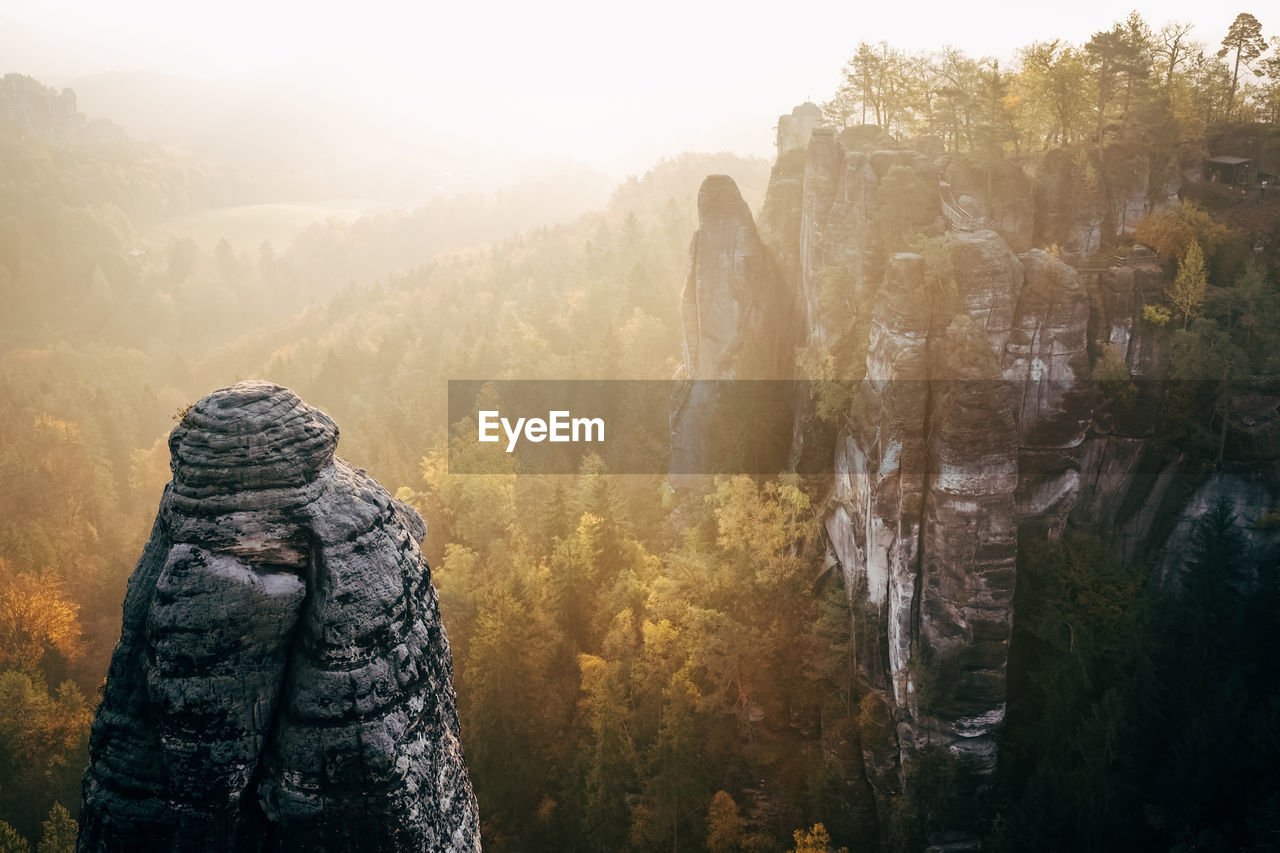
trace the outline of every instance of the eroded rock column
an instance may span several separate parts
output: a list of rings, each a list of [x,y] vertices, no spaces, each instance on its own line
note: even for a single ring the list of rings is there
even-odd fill
[[[461,750],[449,648],[420,546],[426,528],[420,517],[364,473],[334,455],[339,432],[331,419],[279,385],[248,381],[211,394],[189,410],[170,436],[172,480],[166,488],[150,539],[128,585],[121,639],[115,651],[90,741],[91,764],[85,775],[79,851],[410,851],[479,850],[478,812]]]

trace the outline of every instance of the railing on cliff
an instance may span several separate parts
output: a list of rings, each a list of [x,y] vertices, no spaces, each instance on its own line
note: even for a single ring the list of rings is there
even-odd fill
[[[963,231],[975,231],[993,228],[995,223],[989,218],[977,215],[967,210],[956,200],[950,183],[939,176],[939,193],[942,209],[953,229]],[[1130,260],[1128,251],[1119,250],[1108,254],[1096,253],[1089,254],[1060,251],[1057,256],[1079,273],[1102,272],[1113,267],[1122,266]]]
[[[1118,251],[1108,254],[1092,254],[1074,253],[1059,251],[1058,257],[1078,272],[1103,272],[1113,267],[1122,266],[1129,261],[1129,253],[1125,251]]]
[[[950,183],[940,178],[939,183],[939,192],[941,204],[944,214],[949,221],[953,229],[964,231],[977,231],[991,228],[994,224],[990,219],[984,216],[978,216],[964,209],[955,199]]]

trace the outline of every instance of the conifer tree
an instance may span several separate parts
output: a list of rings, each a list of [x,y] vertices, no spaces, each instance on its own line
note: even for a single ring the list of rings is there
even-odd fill
[[[1242,11],[1234,20],[1222,42],[1222,47],[1217,54],[1219,58],[1224,58],[1234,52],[1234,57],[1230,92],[1232,109],[1234,107],[1234,100],[1238,85],[1239,70],[1242,63],[1246,65],[1259,57],[1267,48],[1260,22],[1251,14]]]

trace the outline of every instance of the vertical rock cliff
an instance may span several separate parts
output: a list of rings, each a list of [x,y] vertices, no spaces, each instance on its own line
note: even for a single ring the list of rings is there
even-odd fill
[[[1167,202],[1174,188],[1135,153],[1133,170],[1111,169],[1105,181],[1082,184],[1072,170],[1089,169],[1085,159],[1051,155],[1027,174],[1013,162],[982,170],[927,143],[904,146],[867,127],[837,132],[810,124],[800,109],[779,123],[778,156],[757,231],[743,207],[700,226],[685,303],[686,365],[706,378],[735,376],[743,359],[722,357],[772,339],[743,325],[744,311],[736,301],[718,318],[715,302],[689,294],[711,279],[702,247],[716,233],[740,235],[713,256],[736,259],[713,269],[764,269],[769,255],[796,308],[795,348],[820,352],[838,379],[859,378],[849,411],[823,433],[800,400],[794,439],[808,461],[823,453],[834,475],[822,519],[830,562],[838,567],[851,603],[858,673],[866,688],[880,697],[894,722],[895,748],[865,743],[863,765],[872,787],[883,796],[901,790],[912,762],[926,749],[943,748],[980,779],[996,770],[998,738],[1006,711],[1007,675],[1021,545],[1060,536],[1073,519],[1111,530],[1125,559],[1152,552],[1153,524],[1178,464],[1143,471],[1147,429],[1140,418],[1118,423],[1092,375],[1099,358],[1117,358],[1135,379],[1159,375],[1163,359],[1151,328],[1139,322],[1142,304],[1158,301],[1168,282],[1154,256],[1136,247],[1127,259],[1081,260],[1101,240],[1130,232],[1138,214]],[[917,252],[894,252],[892,242],[903,229],[917,233]],[[1070,266],[1056,251],[1028,248],[1063,243]]]
[[[893,255],[873,316],[857,415],[840,435],[836,448],[836,479],[825,526],[861,624],[859,664],[868,684],[885,691],[898,711],[900,747],[905,758],[925,746],[941,746],[969,759],[972,770],[987,774],[995,769],[995,735],[1003,717],[1019,531],[1033,524],[1059,528],[1074,495],[1073,459],[1042,465],[1043,475],[1026,462],[1034,455],[1076,447],[1083,436],[1077,386],[1089,377],[1084,348],[1088,308],[1073,271],[1039,251],[1016,257],[994,231],[953,233],[949,249],[954,269],[954,292],[948,293],[926,282],[924,258],[913,254]],[[878,779],[881,789],[892,789],[895,778]]]
[[[91,762],[84,779],[79,851],[478,851],[478,814],[460,745],[449,648],[419,544],[426,532],[421,518],[364,473],[334,455],[339,433],[333,421],[281,386],[247,382],[215,392],[192,406],[170,436],[172,480],[165,491],[149,541],[128,585],[121,638],[114,654],[90,741]]]

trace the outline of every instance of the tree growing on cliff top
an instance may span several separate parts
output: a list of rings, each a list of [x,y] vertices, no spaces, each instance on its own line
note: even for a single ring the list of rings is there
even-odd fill
[[[845,66],[843,83],[833,99],[823,105],[825,116],[843,127],[857,117],[859,124],[867,124],[869,120],[891,133],[901,134],[910,112],[913,99],[909,78],[911,60],[904,52],[882,41],[874,45],[862,41]]]
[[[1271,50],[1271,56],[1265,59],[1260,63],[1263,71],[1269,82],[1263,88],[1265,95],[1263,102],[1265,111],[1263,120],[1273,124],[1280,124],[1280,37],[1272,36],[1270,40]]]
[[[1242,11],[1234,20],[1222,42],[1222,47],[1217,54],[1219,58],[1223,58],[1235,52],[1230,90],[1232,107],[1238,86],[1239,69],[1242,63],[1246,66],[1266,51],[1267,45],[1263,36],[1260,22],[1251,14]]]
[[[1163,25],[1156,38],[1153,50],[1166,89],[1172,88],[1179,65],[1188,61],[1193,45],[1189,38],[1194,25],[1189,22],[1169,22]]]
[[[1126,81],[1145,73],[1145,59],[1142,48],[1126,24],[1117,23],[1109,30],[1096,32],[1084,48],[1094,72],[1096,89],[1096,143],[1101,147],[1103,143],[1107,111],[1117,94],[1121,77]],[[1125,110],[1128,106],[1127,87]]]
[[[1185,329],[1191,315],[1200,313],[1203,309],[1207,284],[1207,275],[1204,263],[1204,256],[1198,241],[1193,240],[1188,248],[1184,257],[1179,264],[1178,272],[1170,294],[1170,299],[1175,308],[1183,315],[1183,329]]]
[[[1018,127],[1029,140],[1038,140],[1043,147],[1076,141],[1087,132],[1089,104],[1089,73],[1084,52],[1063,41],[1056,39],[1050,42],[1036,42],[1018,51],[1018,71],[1013,80]]]
[[[1156,36],[1137,12],[1133,10],[1122,24],[1131,60],[1123,68],[1124,82],[1124,95],[1122,115],[1127,117],[1134,100],[1135,91],[1140,90],[1151,74],[1155,56]]]
[[[981,72],[980,104],[973,130],[973,150],[977,164],[983,169],[986,179],[986,193],[985,200],[989,212],[992,201],[993,179],[995,171],[1003,162],[1005,144],[1016,141],[1018,136],[1010,109],[1010,99],[1006,77],[1000,73],[998,62]]]

